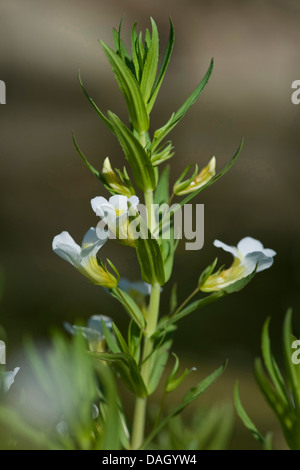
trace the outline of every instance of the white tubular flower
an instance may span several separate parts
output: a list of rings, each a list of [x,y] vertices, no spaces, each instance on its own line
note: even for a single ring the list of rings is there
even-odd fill
[[[11,387],[14,382],[14,380],[16,376],[20,369],[19,366],[12,371],[8,372],[4,372],[0,373],[0,392],[1,390],[5,393],[7,393]]]
[[[65,231],[54,237],[52,245],[53,251],[59,256],[71,264],[93,283],[110,289],[116,287],[118,280],[101,264],[97,258],[97,253],[107,240],[108,234],[103,230],[99,236],[97,236],[95,228],[90,228],[83,238],[81,247],[76,243],[69,233]]]
[[[151,291],[151,285],[145,282],[141,281],[136,281],[132,282],[125,278],[121,278],[119,282],[118,287],[119,287],[126,292],[133,298],[139,295],[146,296],[150,295]]]
[[[103,197],[96,197],[91,200],[91,206],[97,216],[99,216],[108,227],[111,232],[122,242],[131,246],[134,245],[134,239],[129,229],[129,216],[134,215],[137,211],[137,207],[139,203],[139,198],[135,196],[128,197],[123,195],[113,195],[108,200]]]
[[[106,342],[102,324],[102,321],[111,332],[112,330],[112,318],[102,315],[94,315],[89,318],[88,322],[87,327],[82,326],[72,325],[66,322],[64,325],[65,329],[71,334],[74,335],[79,332],[88,342],[90,351],[95,352],[102,352],[106,351]]]
[[[209,276],[205,283],[200,288],[201,291],[206,292],[210,292],[219,291],[228,286],[249,275],[254,272],[255,268],[259,272],[271,267],[274,261],[273,258],[276,254],[275,250],[265,248],[261,242],[251,237],[245,237],[238,243],[237,247],[230,246],[218,240],[214,240],[214,245],[230,253],[234,256],[234,261],[231,267],[227,269],[219,271]]]

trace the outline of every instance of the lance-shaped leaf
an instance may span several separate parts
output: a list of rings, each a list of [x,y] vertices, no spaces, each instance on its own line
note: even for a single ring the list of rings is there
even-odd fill
[[[137,23],[135,23],[132,29],[131,36],[132,59],[133,61],[135,71],[135,75],[138,82],[140,82],[141,72],[139,60],[137,50],[137,44],[138,38],[136,30],[137,26]]]
[[[264,371],[261,359],[257,358],[255,362],[254,373],[255,371],[255,377],[260,388],[265,398],[277,416],[281,424],[283,431],[287,430],[291,430],[293,426],[293,413],[291,413],[291,410],[275,389],[271,384],[266,375]]]
[[[170,165],[167,165],[163,170],[159,179],[159,181],[156,189],[154,193],[154,204],[158,204],[160,205],[169,201],[169,181],[170,169]]]
[[[141,92],[147,109],[147,104],[150,97],[155,80],[157,71],[159,51],[159,40],[157,27],[155,21],[151,17],[152,32],[152,36],[150,40],[150,33],[147,40],[147,35],[145,39],[149,44],[147,50],[145,62],[143,67],[141,80],[140,85]]]
[[[94,357],[102,361],[108,362],[110,364],[117,370],[126,385],[133,393],[139,397],[144,397],[148,395],[148,393],[141,375],[138,367],[135,361],[129,354],[123,353],[89,353]]]
[[[125,45],[122,39],[121,40],[122,20],[124,19],[121,19],[118,31],[114,28],[113,31],[113,35],[115,50],[117,54],[118,54],[125,64],[131,71],[135,76],[135,71],[133,62],[131,57],[127,50]]]
[[[265,366],[274,385],[278,393],[287,406],[289,402],[284,381],[278,366],[272,354],[270,340],[269,336],[269,332],[270,316],[266,321],[263,327],[262,336],[262,352]]]
[[[117,287],[111,290],[111,292],[112,296],[116,298],[124,307],[131,317],[140,328],[144,328],[145,324],[145,320],[142,313],[140,309],[136,303],[131,296],[124,291],[118,287]]]
[[[163,341],[161,345],[154,349],[150,359],[151,363],[151,373],[149,378],[148,389],[149,395],[153,393],[156,389],[159,383],[166,366],[169,356],[169,352],[172,345],[172,340],[166,340],[168,341]]]
[[[74,133],[72,133],[72,137],[74,145],[79,155],[87,167],[104,185],[105,183],[105,181],[99,171],[93,167],[94,166],[90,164],[81,150],[76,140]]]
[[[153,143],[152,148],[152,152],[156,149],[159,144],[167,135],[178,123],[192,106],[200,95],[204,89],[209,79],[212,72],[213,66],[213,61],[212,59],[209,68],[206,74],[190,96],[175,114],[174,112],[171,117],[167,123],[161,128],[155,131]]]
[[[151,234],[142,218],[138,216],[138,218],[134,220],[139,222],[141,234],[141,237],[135,240],[136,247],[137,251],[137,255],[141,270],[142,278],[144,281],[152,285],[156,283],[163,285],[165,282],[165,278],[164,265],[161,250],[157,240],[155,238],[151,238]]]
[[[219,258],[215,258],[214,262],[205,269],[201,274],[199,278],[198,284],[199,290],[203,284],[204,285],[209,276],[212,274],[216,266],[218,259]]]
[[[221,375],[225,369],[227,365],[227,360],[223,365],[193,388],[185,395],[182,402],[169,414],[163,419],[159,422],[153,430],[147,437],[144,442],[142,448],[146,448],[153,439],[166,425],[172,418],[180,413],[192,402],[203,394],[217,379]]]
[[[245,426],[252,434],[255,439],[258,440],[261,445],[266,449],[270,450],[270,446],[268,446],[268,442],[259,431],[246,412],[242,404],[240,399],[239,394],[238,382],[236,382],[234,390],[234,402],[237,413],[240,418]]]
[[[78,77],[79,83],[85,95],[93,107],[96,111],[99,116],[102,120],[107,126],[111,131],[113,134],[114,132],[113,127],[108,118],[104,115],[96,104],[93,100],[89,95],[84,86],[81,78],[80,69],[78,71]]]
[[[100,41],[106,55],[111,65],[120,89],[125,98],[128,108],[131,122],[136,131],[141,134],[146,132],[149,128],[149,119],[139,85],[131,71],[125,64],[120,56],[104,43]]]
[[[284,321],[283,334],[284,356],[286,370],[288,382],[288,384],[292,392],[296,408],[300,413],[300,367],[292,362],[292,344],[295,339],[292,332],[292,311],[290,308],[287,313]]]
[[[169,238],[160,238],[159,243],[162,255],[164,267],[164,271],[165,283],[170,279],[172,273],[173,267],[174,258],[175,254],[179,241],[174,239],[174,227],[171,226],[169,230]]]
[[[134,177],[136,183],[139,188],[144,191],[148,189],[154,189],[156,184],[156,178],[154,169],[146,152],[138,140],[133,134],[114,113],[108,112],[111,121],[116,135],[123,149],[125,156],[131,167]]]
[[[168,43],[162,64],[155,84],[152,92],[151,97],[147,105],[147,107],[149,114],[152,109],[163,80],[169,63],[173,48],[175,37],[175,33],[173,24],[171,18],[170,19],[170,31]]]
[[[218,291],[220,292],[215,292],[203,298],[190,303],[188,306],[181,310],[176,313],[167,321],[165,326],[168,326],[176,323],[180,320],[193,312],[222,298],[226,295],[228,295],[223,291]]]
[[[197,369],[194,368],[190,369],[186,368],[183,373],[179,376],[177,376],[179,368],[179,360],[178,356],[174,353],[172,353],[175,359],[175,363],[172,370],[167,379],[165,386],[165,390],[168,394],[169,393],[175,390],[189,373]]]

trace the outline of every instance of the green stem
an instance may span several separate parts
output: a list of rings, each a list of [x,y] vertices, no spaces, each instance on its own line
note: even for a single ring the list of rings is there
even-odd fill
[[[199,290],[198,286],[185,300],[177,309],[171,316],[170,318],[172,318],[176,316],[186,305],[199,291]]]
[[[153,191],[150,189],[145,191],[145,203],[147,211],[147,213],[148,227],[151,233],[154,233],[156,223],[155,218],[155,214],[153,202]]]
[[[153,350],[153,342],[152,335],[156,332],[158,318],[160,298],[160,285],[156,283],[152,286],[151,291],[149,307],[148,323],[146,328],[144,345],[142,361],[144,361],[141,370],[141,374],[145,383],[148,388],[151,371],[151,354]],[[147,397],[142,398],[138,397],[136,401],[133,424],[132,441],[132,449],[136,450],[140,448],[143,442],[144,438],[145,423],[146,419]]]

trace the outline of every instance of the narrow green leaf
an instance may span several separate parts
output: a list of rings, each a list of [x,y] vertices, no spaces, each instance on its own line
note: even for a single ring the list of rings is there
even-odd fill
[[[133,126],[138,133],[145,133],[149,128],[149,119],[138,83],[132,73],[115,51],[101,41],[100,42],[111,65],[120,89],[126,101],[129,111],[131,121]]]
[[[154,204],[158,204],[160,205],[164,203],[168,203],[169,199],[169,181],[170,169],[170,165],[167,165],[163,170],[159,179],[159,181],[156,189],[154,193]]]
[[[78,71],[78,77],[79,83],[85,95],[96,111],[97,113],[103,121],[111,131],[113,134],[114,132],[113,128],[109,120],[101,111],[90,96],[89,95],[84,86],[81,78],[80,69]]]
[[[177,299],[177,283],[175,282],[172,287],[170,298],[170,315],[172,315],[175,311],[177,307],[178,304]]]
[[[174,316],[171,317],[167,323],[167,327],[168,326],[177,322],[188,315],[196,310],[197,310],[218,300],[226,295],[226,293],[222,291],[218,291],[220,292],[215,292],[203,298],[190,303],[190,304]]]
[[[145,63],[143,69],[140,86],[141,92],[147,107],[147,103],[151,95],[152,89],[154,84],[157,71],[159,51],[159,40],[157,27],[155,21],[151,17],[152,32],[152,36],[147,53]],[[150,34],[148,30],[149,36]]]
[[[266,321],[263,327],[262,334],[262,353],[264,361],[265,366],[269,374],[271,379],[273,382],[278,394],[281,396],[282,400],[288,404],[289,400],[286,393],[286,390],[283,378],[281,374],[274,358],[271,351],[271,347],[269,335],[270,316]]]
[[[289,408],[286,404],[271,385],[266,376],[263,369],[262,361],[258,357],[255,362],[254,373],[255,371],[255,377],[260,388],[266,400],[277,416],[282,425],[283,429],[290,420],[289,415]],[[287,427],[292,427],[289,423]]]
[[[117,287],[111,290],[111,292],[112,296],[116,298],[124,307],[131,317],[139,327],[143,329],[145,325],[145,320],[141,311],[136,303],[130,295],[129,295],[124,291],[118,287]]]
[[[212,72],[213,66],[213,60],[212,58],[208,71],[204,77],[189,97],[176,113],[173,114],[167,124],[161,128],[154,132],[154,139],[152,149],[153,151],[166,136],[178,123],[192,106],[200,95],[204,89],[209,79]]]
[[[141,270],[142,275],[142,279],[146,282],[152,285],[157,282],[162,286],[165,282],[164,265],[160,248],[159,244],[155,238],[151,238],[151,234],[149,230],[143,225],[145,225],[141,217],[139,217],[141,228],[143,232],[140,238],[136,239],[136,243],[137,255]],[[145,236],[148,231],[148,237]]]
[[[300,412],[300,382],[299,365],[293,364],[292,359],[292,353],[293,351],[291,346],[294,340],[292,329],[292,311],[293,310],[289,309],[285,317],[283,331],[284,356],[288,382],[291,388],[296,407]]]
[[[215,258],[214,262],[205,269],[201,274],[199,278],[198,285],[200,290],[201,288],[205,283],[208,278],[213,272],[215,268],[218,261],[218,258]]]
[[[78,145],[77,141],[76,141],[74,133],[72,131],[72,137],[74,145],[79,155],[87,167],[104,185],[105,183],[105,181],[98,170],[97,170],[90,164],[86,158]]]
[[[168,360],[169,356],[169,352],[172,345],[172,340],[164,341],[161,346],[154,350],[150,359],[151,363],[151,373],[149,378],[148,389],[149,395],[153,393],[156,389],[159,384],[161,378]]]
[[[119,353],[121,352],[121,348],[120,347],[116,342],[116,340],[110,331],[107,327],[104,321],[101,321],[103,331],[107,345],[109,349],[112,353]]]
[[[174,26],[172,22],[171,18],[169,18],[170,24],[170,31],[168,43],[162,64],[155,84],[147,107],[148,108],[148,112],[150,113],[152,109],[163,80],[169,63],[172,52],[175,39],[175,35]]]
[[[109,111],[108,113],[114,128],[115,133],[123,149],[125,156],[131,167],[134,177],[136,183],[139,188],[144,191],[148,189],[154,189],[156,184],[155,172],[150,160],[146,152],[140,143],[130,130],[129,130],[115,114]]]
[[[127,344],[125,340],[120,331],[114,323],[113,324],[112,326],[114,334],[117,340],[119,346],[122,352],[123,352],[130,355],[129,349]]]
[[[245,426],[252,434],[255,439],[259,441],[261,445],[265,446],[265,439],[261,433],[258,430],[246,412],[240,400],[239,393],[239,388],[238,382],[236,382],[234,390],[234,402],[237,413],[240,418]]]
[[[137,23],[135,23],[132,29],[131,36],[131,42],[132,54],[133,62],[135,70],[136,81],[140,82],[140,70],[139,61],[137,55],[137,45],[136,47],[137,41],[137,34],[136,30],[137,26]]]
[[[141,449],[145,449],[153,439],[168,423],[172,418],[180,413],[192,402],[203,394],[217,379],[221,375],[225,369],[227,365],[227,360],[223,365],[193,388],[185,395],[181,404],[176,407],[172,412],[159,422],[153,430],[146,438]]]

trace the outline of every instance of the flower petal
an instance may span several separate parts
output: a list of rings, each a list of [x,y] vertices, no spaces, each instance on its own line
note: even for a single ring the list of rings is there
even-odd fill
[[[111,205],[109,201],[107,201],[104,197],[100,196],[97,196],[91,200],[91,204],[92,208],[96,214],[97,216],[101,217],[101,218],[106,216],[107,214],[111,214],[115,213],[114,209]]]
[[[272,257],[264,256],[266,255],[262,252],[253,252],[246,255],[243,261],[243,265],[244,265],[248,274],[249,274],[254,271],[256,264],[257,266],[257,272],[260,272],[272,266],[274,261]]]
[[[129,201],[129,202],[133,208],[133,209],[137,210],[137,207],[139,203],[139,198],[136,196],[131,196],[128,201]]]
[[[127,196],[121,195],[114,195],[109,198],[109,202],[114,209],[116,213],[121,215],[122,213],[127,212],[128,208],[128,200]]]
[[[80,264],[80,257],[81,249],[79,245],[73,239],[68,232],[64,231],[62,233],[54,237],[52,244],[52,248],[55,253],[63,259],[71,264],[76,267]]]
[[[0,375],[0,390],[2,387],[2,389],[4,393],[8,392],[14,382],[14,380],[16,376],[20,369],[19,366],[12,371],[9,372],[5,372]]]
[[[248,236],[244,238],[238,243],[237,248],[241,253],[244,257],[245,256],[249,253],[256,252],[263,252],[264,248],[263,244],[260,241]]]
[[[102,335],[104,335],[102,324],[102,322],[106,325],[108,329],[112,329],[112,320],[110,317],[103,315],[94,315],[89,318],[88,322],[88,326],[89,328],[99,332]]]
[[[100,248],[104,245],[108,238],[108,232],[105,230],[101,230],[91,227],[85,235],[82,242],[82,256],[86,256],[88,255],[93,256],[97,256],[96,255]]]
[[[221,248],[225,251],[230,253],[235,257],[239,258],[239,256],[237,248],[233,246],[230,246],[218,240],[215,240],[213,243],[215,247]]]
[[[150,295],[151,291],[151,285],[147,283],[142,281],[138,281],[132,282],[125,278],[121,278],[118,285],[121,289],[130,294],[133,291],[140,294],[145,296]]]

